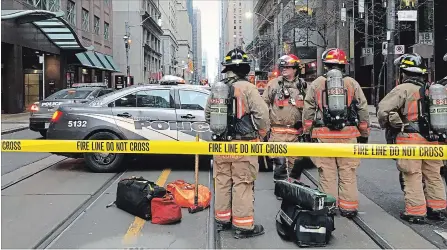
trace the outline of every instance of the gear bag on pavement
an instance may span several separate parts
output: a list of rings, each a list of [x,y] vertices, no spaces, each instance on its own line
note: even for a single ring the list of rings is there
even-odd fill
[[[172,193],[178,205],[185,208],[188,208],[194,205],[194,200],[195,184],[191,184],[182,180],[177,180],[172,182],[167,185],[167,190]],[[202,208],[206,208],[210,205],[211,197],[211,193],[208,187],[199,184],[198,189],[198,205],[204,207]]]
[[[151,208],[152,218],[151,223],[156,224],[172,224],[181,221],[182,217],[181,208],[176,202],[171,192],[167,192],[165,196],[153,198],[151,201]]]
[[[327,195],[300,182],[295,181],[291,182],[281,180],[276,182],[275,187],[275,195],[282,197],[282,202],[281,207],[276,217],[276,226],[278,234],[285,240],[294,241],[299,247],[320,247],[325,246],[329,243],[332,233],[335,229],[334,222],[334,215],[332,211],[335,208],[336,200],[333,196]]]
[[[166,189],[157,185],[153,182],[147,180],[142,177],[132,177],[120,180],[118,183],[116,198],[115,202],[107,206],[109,207],[114,204],[119,208],[135,216],[137,216],[143,219],[148,220],[152,219],[151,206],[151,199],[158,197],[164,197],[167,193]]]

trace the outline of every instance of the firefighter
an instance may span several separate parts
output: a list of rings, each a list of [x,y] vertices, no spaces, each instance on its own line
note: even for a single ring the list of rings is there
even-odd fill
[[[402,79],[402,83],[394,88],[391,92],[386,95],[379,104],[378,115],[379,124],[382,128],[395,127],[400,128],[395,137],[395,144],[406,144],[437,145],[440,138],[435,134],[437,128],[447,129],[447,116],[440,114],[435,114],[438,116],[429,119],[429,109],[433,104],[427,101],[426,91],[431,92],[435,89],[444,89],[438,84],[433,84],[429,89],[426,80],[426,68],[420,55],[414,53],[410,54],[405,54],[394,61],[395,65],[399,66]],[[443,220],[444,218],[442,211],[446,209],[446,197],[445,188],[440,173],[440,169],[443,165],[442,160],[427,160],[397,159],[397,167],[402,174],[405,203],[405,211],[401,214],[401,218],[412,223],[424,223],[425,217],[435,220]],[[395,113],[399,114],[392,119],[390,115]],[[447,99],[446,93],[441,99]],[[425,185],[425,196],[424,193],[424,183]]]
[[[260,137],[265,137],[270,125],[268,114],[268,108],[255,86],[245,79],[250,69],[250,62],[245,52],[239,49],[233,49],[227,54],[222,63],[225,67],[222,73],[226,73],[226,78],[214,84],[205,109],[205,119],[209,123],[215,141],[260,141]],[[229,230],[233,226],[235,239],[264,235],[263,225],[254,225],[254,182],[259,171],[258,156],[219,156],[215,155],[214,159],[215,197],[215,214],[218,230]]]
[[[263,98],[269,108],[269,113],[271,125],[268,141],[273,142],[299,142],[299,137],[302,133],[302,111],[304,104],[304,99],[307,86],[306,82],[299,78],[300,60],[297,56],[290,54],[280,57],[278,63],[281,73],[279,77],[271,80],[267,85],[267,87],[263,94]],[[275,165],[274,174],[274,181],[287,179],[288,175],[288,168],[294,166],[295,160],[299,160],[299,158],[293,157],[287,157],[287,162],[280,159],[271,159]],[[290,175],[291,178],[299,178],[298,174],[293,171]]]
[[[306,141],[316,141],[322,143],[367,143],[369,135],[369,114],[367,101],[358,82],[343,73],[347,62],[346,54],[342,49],[333,48],[325,51],[321,56],[327,73],[319,77],[312,82],[305,97],[303,115],[303,125]],[[338,198],[338,207],[342,216],[351,218],[357,215],[358,207],[358,195],[356,170],[360,165],[360,158],[324,158],[311,158],[319,171],[319,187],[321,191]]]

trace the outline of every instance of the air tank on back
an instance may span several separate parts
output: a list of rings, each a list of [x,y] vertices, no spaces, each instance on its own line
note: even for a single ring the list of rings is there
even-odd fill
[[[329,113],[334,117],[343,115],[345,111],[346,101],[344,86],[343,75],[341,71],[337,69],[333,69],[327,72],[327,90],[328,99],[327,101]]]
[[[431,126],[435,132],[440,133],[447,133],[447,87],[440,84],[434,84],[430,86],[429,90],[430,108],[429,106],[430,122]]]
[[[228,85],[222,82],[218,82],[212,85],[211,92],[210,115],[210,129],[213,134],[213,140],[215,140],[217,135],[222,135],[226,131],[227,127],[227,121],[228,105],[225,103],[228,98],[230,89]]]

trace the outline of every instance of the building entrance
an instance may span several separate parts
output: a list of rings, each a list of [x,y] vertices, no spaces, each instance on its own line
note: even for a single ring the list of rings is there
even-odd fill
[[[28,108],[35,102],[39,101],[41,85],[42,83],[42,70],[24,70],[24,74],[25,96],[25,107]]]

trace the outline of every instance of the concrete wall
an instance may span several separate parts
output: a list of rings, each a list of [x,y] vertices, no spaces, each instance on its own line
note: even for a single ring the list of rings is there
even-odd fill
[[[128,21],[130,25],[138,25],[141,21],[140,13],[134,9],[138,6],[138,1],[129,1],[136,4],[130,4],[130,12],[126,11],[128,6],[126,1],[114,1],[113,10],[114,23],[113,30],[113,42],[114,46],[113,53],[113,57],[116,64],[119,68],[121,72],[120,74],[127,75],[126,66],[126,52],[123,38],[126,33],[125,26],[125,22]],[[143,51],[142,42],[142,26],[130,27],[131,43],[129,51],[129,57],[130,75],[134,76],[134,83],[138,83],[143,82],[140,72],[143,72],[142,55]]]

